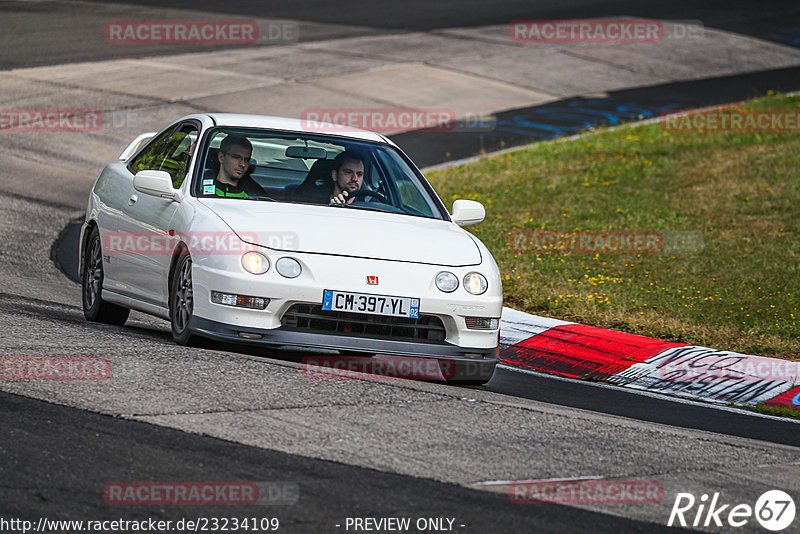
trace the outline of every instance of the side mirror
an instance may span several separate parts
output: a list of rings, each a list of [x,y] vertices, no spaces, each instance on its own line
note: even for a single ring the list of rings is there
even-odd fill
[[[453,207],[452,219],[458,226],[467,226],[477,224],[483,221],[485,217],[485,207],[479,202],[471,200],[459,199],[454,202]]]
[[[166,171],[156,170],[142,170],[135,174],[133,181],[133,185],[136,190],[145,194],[172,200],[176,200],[176,191],[172,185],[172,178]]]

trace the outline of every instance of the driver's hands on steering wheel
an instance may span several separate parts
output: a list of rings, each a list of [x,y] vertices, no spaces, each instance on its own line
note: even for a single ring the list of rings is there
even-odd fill
[[[338,195],[331,197],[330,202],[331,205],[343,205],[357,200],[361,202],[364,197],[374,197],[380,202],[386,204],[390,203],[388,199],[381,193],[364,188],[353,191],[351,194],[345,191]]]
[[[349,194],[348,191],[343,191],[338,195],[332,196],[330,199],[330,203],[333,204],[346,204],[348,200],[353,200],[347,198]]]

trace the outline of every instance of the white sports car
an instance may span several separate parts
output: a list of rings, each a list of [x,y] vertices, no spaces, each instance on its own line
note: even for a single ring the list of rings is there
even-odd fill
[[[456,199],[451,215],[418,169],[398,147],[379,133],[284,118],[231,114],[198,114],[181,118],[158,133],[142,134],[125,149],[117,162],[107,165],[93,186],[81,235],[79,252],[84,314],[87,320],[122,325],[132,309],[170,320],[174,341],[187,346],[202,337],[220,341],[333,349],[341,353],[368,356],[376,354],[435,359],[449,382],[482,383],[490,380],[497,362],[502,295],[499,269],[485,245],[460,227],[481,222],[486,214],[481,203]]]

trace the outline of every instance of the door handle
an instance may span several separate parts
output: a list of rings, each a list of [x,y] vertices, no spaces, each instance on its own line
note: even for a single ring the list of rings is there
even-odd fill
[[[134,194],[129,197],[128,204],[130,206],[134,205],[138,199],[138,195]]]

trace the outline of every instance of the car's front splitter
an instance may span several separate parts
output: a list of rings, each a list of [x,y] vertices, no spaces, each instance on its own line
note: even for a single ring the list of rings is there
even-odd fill
[[[441,362],[444,378],[449,381],[484,382],[490,379],[498,362],[497,348],[477,348],[461,347],[450,344],[421,343],[321,333],[312,333],[284,328],[270,329],[256,329],[249,327],[238,327],[194,316],[190,319],[189,327],[192,332],[200,336],[223,342],[242,344],[257,344],[275,346],[289,346],[392,355],[402,357],[435,359]]]

